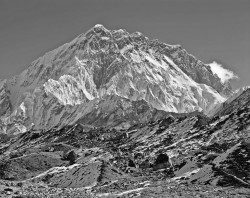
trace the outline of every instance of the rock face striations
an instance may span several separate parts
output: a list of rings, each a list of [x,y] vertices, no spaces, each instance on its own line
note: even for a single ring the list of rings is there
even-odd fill
[[[0,141],[0,187],[5,186],[3,193],[8,192],[22,195],[44,197],[51,196],[60,197],[71,194],[69,197],[86,197],[85,193],[97,197],[117,197],[123,195],[130,197],[178,197],[182,196],[189,197],[249,197],[250,189],[250,89],[247,89],[225,106],[212,118],[201,115],[191,114],[166,115],[163,119],[153,120],[121,129],[106,127],[90,127],[79,123],[72,126],[67,126],[57,129],[35,131],[31,130],[22,134],[1,134]],[[85,121],[91,125],[91,119],[96,117],[95,113],[88,115]],[[135,103],[133,108],[139,109],[142,104]],[[96,122],[104,123],[104,121],[96,120]]]
[[[86,33],[79,36],[72,41],[48,53],[31,63],[28,69],[11,79],[0,81],[0,197],[15,196],[24,197],[158,197],[250,197],[250,88],[246,87],[232,93],[229,82],[223,83],[219,77],[211,71],[210,67],[189,54],[178,45],[173,46],[149,39],[138,32],[130,34],[124,30],[108,30],[101,25],[97,25]]]
[[[30,129],[50,129],[55,126],[62,127],[82,119],[96,109],[102,102],[104,98],[112,96],[109,104],[105,104],[107,109],[113,107],[117,100],[127,101],[125,105],[131,106],[130,102],[142,101],[148,108],[167,112],[184,113],[199,111],[208,114],[216,106],[224,102],[231,93],[230,85],[222,83],[217,75],[214,75],[209,67],[188,53],[178,45],[168,45],[157,40],[150,40],[145,36],[138,32],[130,34],[125,30],[109,30],[101,25],[96,25],[87,32],[78,36],[73,40],[33,61],[25,71],[15,77],[0,82],[0,131],[14,133],[24,132]]]

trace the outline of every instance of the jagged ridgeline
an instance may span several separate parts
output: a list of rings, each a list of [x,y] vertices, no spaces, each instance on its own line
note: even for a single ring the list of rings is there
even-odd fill
[[[156,40],[150,40],[139,32],[130,34],[125,30],[109,30],[101,25],[96,25],[86,33],[80,35],[72,41],[48,53],[36,60],[22,73],[10,79],[0,81],[0,192],[5,196],[13,194],[31,197],[135,197],[190,197],[249,197],[250,191],[250,90],[247,86],[232,93],[230,83],[223,83],[219,77],[211,71],[210,67],[189,54],[180,45],[168,45]]]
[[[0,82],[0,131],[11,133],[25,132],[31,129],[50,129],[56,126],[60,128],[64,126],[73,124],[80,120],[84,120],[91,115],[93,119],[103,120],[102,125],[111,125],[130,126],[136,122],[142,122],[146,120],[141,117],[152,119],[155,114],[159,115],[163,112],[185,113],[199,111],[208,115],[231,94],[231,85],[222,83],[218,76],[213,74],[210,67],[198,60],[193,56],[189,54],[179,45],[169,45],[156,40],[150,40],[142,34],[137,32],[131,34],[124,30],[109,30],[101,25],[96,25],[84,34],[80,35],[70,42],[63,45],[32,62],[21,74],[14,77]],[[127,119],[131,114],[141,115],[134,121]],[[133,107],[141,103],[141,107],[135,108]]]

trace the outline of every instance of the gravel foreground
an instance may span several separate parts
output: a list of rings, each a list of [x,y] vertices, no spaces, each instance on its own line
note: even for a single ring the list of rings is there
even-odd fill
[[[244,188],[220,187],[216,187],[209,185],[199,185],[171,183],[164,181],[154,183],[150,184],[145,182],[141,187],[133,188],[129,190],[122,189],[112,189],[109,193],[101,192],[97,192],[98,190],[94,188],[93,189],[75,188],[59,188],[51,187],[43,183],[17,182],[12,182],[1,180],[0,183],[0,197],[3,198],[95,198],[99,197],[112,198],[132,197],[159,198],[163,198],[167,197],[171,198],[178,197],[187,197],[218,198],[224,197],[235,198],[233,197],[241,198],[245,198],[250,197],[250,189]]]

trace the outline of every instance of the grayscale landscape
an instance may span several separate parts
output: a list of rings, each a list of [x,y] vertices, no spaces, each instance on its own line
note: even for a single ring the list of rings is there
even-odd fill
[[[179,44],[168,44],[157,39],[151,39],[146,32],[131,32],[122,27],[114,29],[102,24],[93,24],[89,29],[62,45],[45,53],[33,61],[21,73],[0,80],[0,197],[30,198],[37,197],[66,198],[95,197],[219,197],[250,197],[250,86],[239,86],[235,88],[234,80],[241,77],[234,72],[215,61],[207,63],[200,60]]]

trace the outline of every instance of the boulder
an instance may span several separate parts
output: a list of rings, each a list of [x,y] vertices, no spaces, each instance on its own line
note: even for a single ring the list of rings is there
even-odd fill
[[[167,154],[159,154],[156,159],[153,165],[153,170],[163,169],[171,167],[171,165],[169,161],[169,158]]]
[[[64,160],[66,160],[70,162],[70,165],[74,164],[77,158],[77,155],[75,151],[73,150],[71,150],[67,152],[64,157]]]

